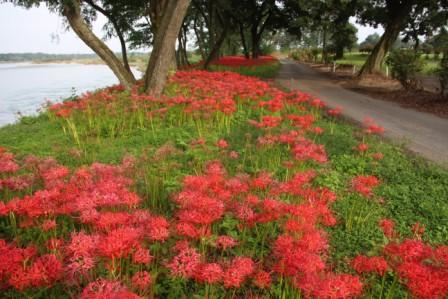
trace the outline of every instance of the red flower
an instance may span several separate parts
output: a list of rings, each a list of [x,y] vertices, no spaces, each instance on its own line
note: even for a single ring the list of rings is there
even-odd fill
[[[132,259],[134,264],[148,264],[152,262],[153,257],[150,253],[150,250],[142,247],[138,247],[136,251],[134,253]]]
[[[368,145],[364,143],[360,143],[360,145],[359,143],[356,149],[360,152],[362,153],[368,150],[369,146]]]
[[[380,184],[380,182],[378,178],[374,176],[358,176],[352,179],[352,186],[354,190],[355,191],[367,197],[369,197],[373,195],[372,189]]]
[[[366,126],[365,132],[368,134],[381,134],[385,132],[384,128],[379,126],[375,123],[373,119],[369,118],[365,118],[364,123],[365,128]]]
[[[205,264],[200,264],[197,269],[195,275],[195,279],[200,282],[204,282],[210,284],[216,283],[222,279],[223,271],[220,265],[216,263],[203,263]]]
[[[379,153],[374,153],[372,154],[372,158],[376,160],[381,160],[385,157],[384,156],[382,153],[378,152]]]
[[[393,220],[389,219],[381,219],[379,223],[380,226],[383,231],[384,235],[388,238],[390,238],[394,237],[395,234],[394,229],[395,224]]]
[[[223,140],[225,139],[221,139],[217,142],[217,146],[220,148],[224,149],[228,147],[228,145],[227,141]]]
[[[110,281],[101,278],[97,280],[88,284],[84,289],[80,298],[81,299],[103,299],[107,298],[134,299],[139,299],[140,297],[131,292],[124,286],[118,281]]]
[[[236,240],[229,236],[219,236],[216,241],[216,246],[217,244],[218,248],[223,248],[221,249],[226,250],[227,248],[231,248],[235,247],[238,243]]]
[[[240,287],[240,286],[248,276],[252,274],[254,270],[255,264],[251,258],[243,257],[237,257],[233,259],[223,275],[223,281],[226,288],[236,287]]]
[[[137,289],[142,291],[147,290],[152,283],[152,279],[150,273],[146,271],[139,271],[134,274],[131,280],[131,283],[133,287]]]
[[[333,109],[330,109],[326,112],[331,116],[338,116],[342,113],[342,109],[341,107],[337,107]]]
[[[327,277],[320,282],[316,287],[313,292],[315,297],[323,299],[350,298],[356,297],[361,295],[363,287],[359,277],[346,274],[332,274]]]
[[[42,225],[42,229],[45,231],[47,231],[52,230],[56,228],[56,222],[57,221],[48,219],[44,221]]]
[[[261,270],[258,270],[253,277],[253,284],[262,289],[269,288],[271,284],[271,278],[269,273],[265,271]]]
[[[194,248],[184,248],[180,250],[180,251],[167,266],[170,270],[172,275],[181,277],[185,278],[189,278],[193,277],[197,270],[200,264],[200,256]]]
[[[388,269],[388,265],[386,261],[383,257],[370,257],[359,255],[352,260],[351,265],[353,269],[359,273],[376,273],[382,276],[383,276]]]

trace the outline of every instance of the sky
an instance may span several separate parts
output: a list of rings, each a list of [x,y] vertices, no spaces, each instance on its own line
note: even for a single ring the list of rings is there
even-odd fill
[[[62,17],[55,13],[50,13],[46,6],[43,5],[37,8],[25,9],[20,7],[16,7],[9,3],[0,4],[0,44],[0,53],[12,53],[39,52],[59,54],[75,54],[94,53],[76,35],[72,30],[67,30]],[[358,30],[358,40],[363,41],[370,34],[375,32],[382,33],[382,29],[375,29],[371,27],[365,27],[357,24]],[[101,29],[106,20],[103,16],[99,16],[93,27],[94,32],[102,38]],[[106,41],[106,43],[113,51],[120,52],[120,44],[117,38]],[[354,23],[354,17],[350,20]]]

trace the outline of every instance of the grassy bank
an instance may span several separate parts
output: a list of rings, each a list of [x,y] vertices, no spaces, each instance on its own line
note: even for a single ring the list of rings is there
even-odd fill
[[[0,281],[4,298],[59,298],[104,296],[126,298],[204,298],[341,298],[354,297],[377,298],[444,298],[448,289],[447,258],[448,222],[448,172],[407,154],[381,139],[382,129],[369,120],[362,129],[343,120],[338,110],[328,110],[321,101],[302,93],[287,93],[255,78],[224,72],[186,71],[173,76],[161,100],[139,93],[139,86],[128,92],[114,86],[53,107],[38,117],[24,118],[20,123],[0,128],[0,195],[4,204],[0,204],[0,259]],[[262,77],[271,72],[271,67],[258,66],[254,72]]]

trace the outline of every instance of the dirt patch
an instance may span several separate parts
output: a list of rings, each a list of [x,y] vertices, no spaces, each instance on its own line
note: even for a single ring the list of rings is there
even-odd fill
[[[331,65],[317,64],[308,64],[308,65],[325,74],[331,79],[345,88],[350,90],[370,96],[374,98],[386,101],[395,102],[404,107],[411,108],[424,112],[431,113],[444,118],[448,118],[448,99],[441,97],[439,93],[428,91],[407,91],[403,89],[398,81],[384,76],[374,75],[365,77],[360,81],[353,73],[353,69],[349,67],[338,69],[333,73]],[[427,78],[427,80],[433,80],[433,78]]]
[[[448,118],[448,99],[443,99],[440,95],[426,91],[411,92],[404,90],[387,90],[379,88],[355,87],[351,87],[350,90],[365,94],[377,99],[399,103],[402,107],[411,108],[424,112],[435,114],[441,117]]]

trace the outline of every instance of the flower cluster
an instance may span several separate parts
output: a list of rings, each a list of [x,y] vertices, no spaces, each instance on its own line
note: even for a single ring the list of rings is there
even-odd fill
[[[368,257],[360,255],[354,258],[351,265],[359,273],[373,273],[383,276],[388,271],[393,271],[402,281],[410,291],[413,297],[422,299],[431,298],[445,298],[448,294],[448,246],[439,246],[434,248],[426,244],[420,240],[410,239],[398,240],[398,234],[393,231],[393,222],[387,219],[379,223],[388,238],[394,237],[384,248],[381,256]]]

